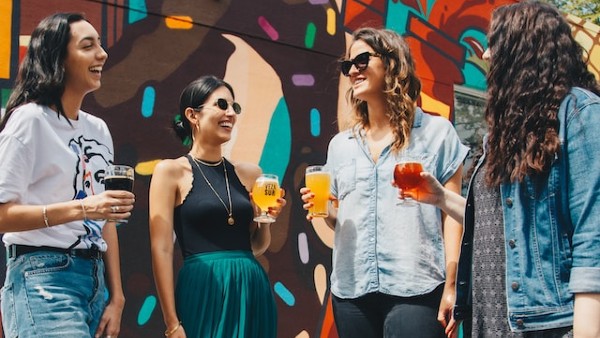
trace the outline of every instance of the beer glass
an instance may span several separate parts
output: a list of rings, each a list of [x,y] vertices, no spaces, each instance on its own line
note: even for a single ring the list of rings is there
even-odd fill
[[[125,165],[109,165],[106,170],[104,181],[105,190],[125,190],[133,193],[134,178],[135,172],[133,168],[129,166]],[[126,219],[124,219],[118,222],[124,223],[128,223]]]
[[[268,208],[277,206],[277,201],[281,194],[280,189],[278,176],[271,174],[262,174],[255,182],[252,189],[252,198],[255,204],[259,207],[261,211],[260,215],[255,217],[254,221],[262,223],[270,223],[275,222],[275,218],[268,214]]]
[[[331,180],[330,175],[322,165],[315,165],[313,166],[307,166],[305,174],[305,183],[307,188],[314,194],[314,198],[312,200],[313,206],[308,210],[311,217],[328,217],[328,208],[330,193],[330,184]]]
[[[408,161],[399,162],[395,165],[393,174],[395,185],[402,189],[403,199],[398,202],[398,205],[414,206],[416,203],[410,196],[404,196],[407,191],[414,195],[418,194],[418,188],[422,180],[420,174],[423,170],[422,165],[420,162],[413,160]]]

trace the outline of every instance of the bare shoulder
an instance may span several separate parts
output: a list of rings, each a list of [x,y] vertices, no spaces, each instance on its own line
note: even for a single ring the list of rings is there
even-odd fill
[[[153,176],[166,176],[174,178],[177,178],[190,171],[190,166],[188,161],[186,157],[183,156],[175,159],[165,159],[158,162],[154,169]]]
[[[257,165],[253,163],[247,162],[235,162],[231,161],[235,168],[236,173],[240,180],[244,185],[247,189],[251,189],[253,184],[256,180],[262,173],[262,169]]]

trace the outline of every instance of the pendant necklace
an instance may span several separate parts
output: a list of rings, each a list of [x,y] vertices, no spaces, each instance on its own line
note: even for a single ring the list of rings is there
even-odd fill
[[[214,163],[208,163],[195,158],[194,156],[190,155],[193,161],[196,165],[207,184],[223,205],[228,214],[227,223],[231,226],[235,225],[235,221],[232,215],[233,210],[232,207],[232,203],[230,189],[227,172],[226,165],[223,160],[223,157],[219,162],[212,164]],[[229,209],[228,207],[209,181],[203,172],[199,164],[200,163],[208,166],[215,167],[223,163],[225,180],[228,200],[229,204]]]

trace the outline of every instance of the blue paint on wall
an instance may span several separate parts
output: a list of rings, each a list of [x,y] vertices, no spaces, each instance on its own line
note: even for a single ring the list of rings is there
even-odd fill
[[[129,0],[128,22],[131,24],[144,19],[147,17],[147,12],[146,1],[144,0]]]
[[[149,86],[144,89],[144,90],[141,107],[141,112],[143,117],[148,118],[152,116],[153,115],[154,107],[156,96],[156,92],[154,88],[150,86]]]
[[[259,163],[264,173],[276,174],[280,179],[284,177],[287,168],[289,164],[291,153],[291,125],[289,112],[287,104],[284,98],[281,98],[275,109],[270,122],[269,129]]]

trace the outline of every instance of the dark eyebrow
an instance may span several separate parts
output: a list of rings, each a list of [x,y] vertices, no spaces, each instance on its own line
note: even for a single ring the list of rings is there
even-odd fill
[[[100,42],[100,37],[94,38],[96,37],[90,36],[88,36],[83,38],[78,42],[81,43],[86,42],[90,42],[94,43],[94,42],[98,41],[99,44]]]

